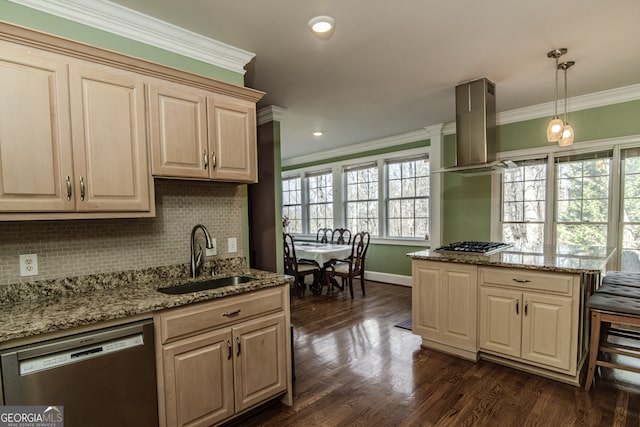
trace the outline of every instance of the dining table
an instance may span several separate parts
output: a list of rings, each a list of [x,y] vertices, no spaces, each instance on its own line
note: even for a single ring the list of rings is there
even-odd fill
[[[295,242],[294,245],[297,259],[301,259],[315,261],[319,266],[321,270],[321,282],[319,288],[314,290],[314,293],[319,294],[322,292],[322,285],[325,284],[328,286],[328,292],[331,292],[330,279],[326,271],[330,264],[330,260],[345,260],[351,253],[352,245],[338,244],[326,244],[314,242]]]

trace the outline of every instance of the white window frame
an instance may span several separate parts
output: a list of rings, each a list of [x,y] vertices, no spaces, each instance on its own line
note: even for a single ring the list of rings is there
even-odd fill
[[[555,158],[570,155],[576,155],[611,150],[613,151],[610,174],[609,205],[610,212],[607,233],[607,246],[617,248],[612,265],[616,268],[620,267],[621,240],[620,222],[622,197],[621,193],[621,150],[640,147],[640,134],[631,136],[582,142],[573,146],[569,149],[556,146],[501,152],[497,154],[498,160],[526,160],[547,157],[547,200],[551,202],[546,205],[545,238],[545,243],[555,244],[555,232],[557,223],[556,214],[556,206],[557,202],[556,191]],[[497,173],[492,176],[491,203],[491,239],[497,241],[501,239],[502,228],[501,217],[501,174]]]
[[[378,216],[380,236],[371,236],[371,242],[380,244],[414,246],[423,248],[430,245],[430,241],[423,239],[391,238],[387,236],[386,206],[387,192],[385,161],[415,157],[421,155],[426,155],[430,163],[430,175],[433,176],[435,169],[430,154],[430,146],[412,149],[397,151],[371,156],[367,156],[341,161],[324,163],[317,165],[283,171],[281,175],[282,180],[293,176],[300,176],[302,180],[302,193],[303,207],[302,211],[303,221],[303,233],[297,237],[308,239],[315,239],[317,230],[308,230],[308,217],[305,212],[308,205],[306,182],[306,175],[332,169],[333,178],[334,228],[344,226],[346,217],[346,206],[344,194],[346,190],[346,183],[343,173],[344,167],[352,167],[361,164],[376,162],[378,168],[379,186],[378,207],[379,211]],[[430,211],[430,234],[433,234],[433,229],[440,224],[434,224]],[[430,191],[434,192],[434,187],[430,182]],[[430,201],[434,198],[429,195]]]

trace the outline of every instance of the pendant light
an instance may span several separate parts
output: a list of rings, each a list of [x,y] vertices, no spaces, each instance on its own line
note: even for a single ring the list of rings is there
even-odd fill
[[[547,57],[551,58],[555,58],[556,67],[555,84],[556,93],[555,106],[555,112],[554,116],[548,125],[546,133],[548,142],[554,142],[559,141],[562,137],[564,122],[558,117],[558,73],[559,65],[558,58],[567,53],[567,48],[558,48],[547,53]]]
[[[562,134],[561,138],[557,141],[560,146],[569,146],[573,144],[574,138],[574,131],[571,125],[568,123],[567,118],[568,113],[567,106],[568,93],[567,84],[567,70],[576,63],[573,61],[567,61],[558,65],[558,69],[564,70],[564,80],[565,98],[564,107],[565,117],[563,125]]]

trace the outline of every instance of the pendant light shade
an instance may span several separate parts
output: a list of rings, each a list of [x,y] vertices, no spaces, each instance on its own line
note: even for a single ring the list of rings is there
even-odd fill
[[[562,138],[564,123],[565,122],[556,115],[555,115],[549,123],[547,127],[547,131],[546,133],[548,142],[554,142],[558,141]]]
[[[574,132],[573,128],[570,124],[565,122],[564,124],[561,138],[558,141],[559,146],[569,146],[573,144],[574,138]]]

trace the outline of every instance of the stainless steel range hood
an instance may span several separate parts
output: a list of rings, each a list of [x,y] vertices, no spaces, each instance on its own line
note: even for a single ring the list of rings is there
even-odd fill
[[[456,166],[445,168],[444,171],[472,172],[491,171],[495,166],[505,167],[496,161],[496,115],[495,84],[486,78],[482,78],[458,85],[455,89],[456,103]]]

